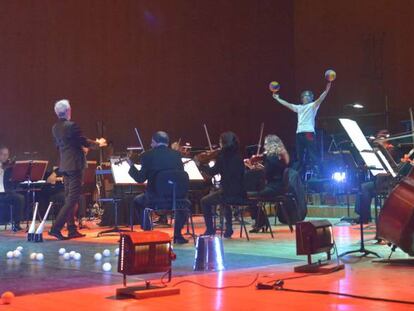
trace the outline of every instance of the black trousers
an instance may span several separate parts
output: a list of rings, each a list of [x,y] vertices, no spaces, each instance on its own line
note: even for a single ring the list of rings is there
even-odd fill
[[[6,192],[0,194],[0,202],[6,204],[10,204],[12,207],[12,219],[13,223],[18,224],[21,220],[23,213],[25,205],[25,199],[24,195],[21,194],[16,192]]]
[[[69,232],[74,232],[77,228],[75,222],[75,218],[76,210],[80,203],[80,199],[82,188],[83,170],[77,170],[75,171],[65,172],[64,175],[65,204],[60,210],[57,216],[54,224],[51,230],[54,231],[60,231],[64,226],[66,222],[67,228]]]
[[[305,165],[305,160],[306,162],[305,155],[310,161],[311,165],[315,166],[319,166],[319,159],[316,146],[315,135],[313,132],[305,132],[301,133],[296,133],[296,148],[298,165],[297,170],[303,172]]]
[[[213,209],[217,205],[224,203],[223,190],[218,190],[220,191],[213,192],[205,196],[201,199],[200,203],[204,216],[205,223],[206,227],[207,234],[214,234],[213,213]],[[232,234],[232,212],[230,207],[226,207],[224,211],[224,217],[226,222],[225,225],[225,231]]]
[[[138,212],[139,222],[143,230],[150,230],[144,224],[149,222],[144,220],[144,212],[145,208],[149,205],[153,196],[150,193],[146,192],[138,195],[134,198],[134,205]],[[179,209],[175,211],[175,215],[174,236],[176,237],[181,236],[181,231],[184,226],[186,220],[187,214],[186,210]],[[153,209],[156,211],[156,208]]]

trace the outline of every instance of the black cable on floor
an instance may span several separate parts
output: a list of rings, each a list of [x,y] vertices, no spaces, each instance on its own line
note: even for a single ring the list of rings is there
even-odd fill
[[[188,283],[200,286],[204,288],[217,290],[221,290],[235,288],[246,288],[251,286],[258,280],[259,276],[259,274],[256,274],[256,275],[253,281],[252,280],[249,284],[243,285],[233,285],[220,287],[204,285],[205,284],[200,283],[190,280],[183,280],[176,283],[171,286],[174,287],[180,284],[184,283]]]

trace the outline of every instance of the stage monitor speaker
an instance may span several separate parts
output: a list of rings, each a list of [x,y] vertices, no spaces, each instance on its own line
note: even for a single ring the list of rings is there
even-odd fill
[[[308,262],[310,259],[310,255],[325,252],[329,254],[334,245],[333,241],[332,230],[332,225],[329,221],[325,220],[317,220],[313,221],[309,221],[299,222],[296,225],[296,243],[297,255],[308,255]]]
[[[171,279],[171,262],[175,259],[175,255],[172,250],[171,239],[168,233],[157,231],[144,231],[142,232],[129,232],[121,234],[120,239],[118,266],[118,272],[124,274],[124,287],[126,284],[126,275],[133,275],[163,272],[168,272],[169,276],[169,282]]]

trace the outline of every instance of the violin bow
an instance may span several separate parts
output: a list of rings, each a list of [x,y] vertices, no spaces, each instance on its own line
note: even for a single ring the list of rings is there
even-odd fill
[[[139,142],[142,149],[142,152],[145,152],[145,149],[143,144],[139,133],[137,128],[134,128],[136,134]]]
[[[104,122],[102,121],[98,121],[97,124],[97,128],[99,138],[104,137],[105,127]],[[103,147],[100,147],[99,150],[99,165],[101,165],[103,161]]]
[[[261,144],[263,136],[264,126],[264,122],[261,123],[260,135],[258,144],[257,149],[256,155],[259,155],[260,153]]]
[[[411,131],[413,134],[414,128],[414,121],[412,107],[410,107],[409,110],[410,115],[411,127]],[[414,145],[414,134],[412,138],[413,140],[413,147]]]
[[[203,124],[204,129],[207,139],[210,151],[212,151],[213,150],[209,134],[207,128],[206,124]]]

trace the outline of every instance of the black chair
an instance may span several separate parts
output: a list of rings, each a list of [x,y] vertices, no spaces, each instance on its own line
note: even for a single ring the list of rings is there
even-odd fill
[[[265,206],[264,198],[258,197],[258,193],[264,189],[266,184],[265,177],[265,170],[251,170],[246,172],[244,176],[244,185],[247,195],[250,206],[255,205],[262,211],[262,215],[266,218],[264,219],[266,227],[270,230],[271,237],[274,238],[273,232],[270,223],[267,212]]]
[[[179,170],[165,170],[158,173],[155,179],[155,195],[149,199],[144,210],[144,221],[149,221],[149,226],[152,231],[153,225],[152,219],[154,214],[163,215],[171,215],[175,220],[177,211],[184,211],[187,215],[187,219],[190,223],[192,232],[191,233],[195,244],[196,240],[191,208],[191,203],[187,197],[189,186],[189,176],[185,171]],[[175,231],[176,221],[174,223],[174,233]]]
[[[224,209],[229,208],[232,210],[232,214],[234,214],[234,212],[240,216],[240,238],[244,237],[243,236],[243,231],[245,232],[246,238],[249,242],[250,240],[244,217],[244,214],[245,210],[251,206],[252,202],[248,200],[244,200],[244,202],[227,202],[220,205],[219,217],[220,225],[220,236],[223,237],[224,229]],[[217,229],[216,227],[215,230]]]
[[[289,187],[289,168],[286,168],[283,173],[283,190],[282,194],[274,197],[260,197],[254,194],[248,197],[250,200],[256,202],[262,210],[263,214],[265,217],[265,223],[269,230],[272,238],[274,238],[273,232],[268,216],[267,212],[265,207],[266,203],[270,203],[274,206],[275,216],[275,220],[274,225],[278,224],[277,223],[277,208],[279,208],[282,214],[284,219],[288,225],[291,233],[293,231],[293,227],[291,219],[286,207],[288,200],[294,204],[297,204],[296,199],[294,194],[290,192]],[[294,209],[297,210],[297,208]]]
[[[298,210],[297,205],[296,198],[294,193],[290,192],[289,181],[289,168],[286,168],[283,173],[283,184],[284,188],[283,190],[283,194],[277,196],[271,201],[269,202],[273,202],[276,203],[275,208],[275,226],[277,222],[277,217],[276,204],[280,209],[282,214],[285,221],[288,225],[291,233],[292,232],[294,231],[291,218],[287,210],[286,204],[288,200],[294,204],[296,206],[292,209],[294,210]]]

